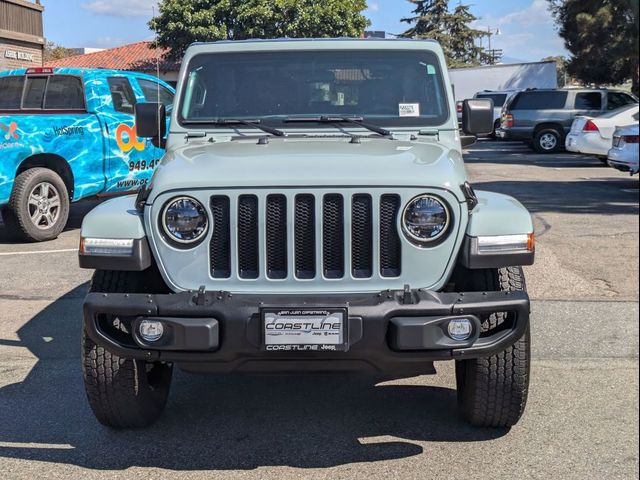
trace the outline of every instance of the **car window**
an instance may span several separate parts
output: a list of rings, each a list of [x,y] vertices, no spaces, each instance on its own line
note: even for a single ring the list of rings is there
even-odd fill
[[[85,106],[83,89],[82,85],[82,81],[79,77],[66,75],[52,75],[48,80],[44,102],[44,108],[48,110],[84,110]]]
[[[16,110],[20,109],[24,80],[24,76],[6,76],[0,78],[0,110]]]
[[[45,91],[47,83],[47,76],[43,77],[27,77],[22,102],[22,109],[41,109],[43,106]]]
[[[636,99],[627,94],[620,92],[607,92],[607,110],[614,110],[624,106],[638,103]]]
[[[220,118],[245,119],[267,119],[272,124],[286,125],[288,117],[355,116],[392,126],[441,125],[449,118],[448,97],[438,59],[431,51],[405,51],[363,50],[359,49],[346,51],[321,51],[311,53],[307,51],[248,52],[241,51],[222,54],[198,54],[189,61],[180,109],[180,121],[194,121],[199,123]],[[321,128],[321,126],[307,123],[308,128]]]
[[[507,99],[507,95],[505,94],[478,94],[477,93],[476,98],[485,99],[489,99],[493,100],[494,106],[495,107],[502,107]]]
[[[120,77],[108,77],[108,82],[113,103],[114,109],[118,112],[132,114],[134,113],[134,107],[136,103],[136,98],[128,78]]]
[[[563,109],[565,105],[568,93],[565,91],[531,91],[527,92],[522,92],[515,97],[510,106],[511,109],[530,110]]]
[[[575,101],[575,109],[582,110],[600,110],[602,107],[602,97],[600,92],[581,92],[576,94]]]
[[[168,115],[170,112],[170,108],[173,104],[174,96],[173,92],[156,82],[144,79],[138,79],[138,83],[143,92],[146,102],[161,102],[165,107]],[[158,98],[158,93],[159,95],[159,101]]]

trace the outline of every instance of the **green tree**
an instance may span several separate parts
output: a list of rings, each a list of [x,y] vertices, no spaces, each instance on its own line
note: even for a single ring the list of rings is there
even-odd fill
[[[559,33],[571,55],[567,68],[569,74],[586,83],[603,84],[618,84],[631,79],[634,91],[637,95],[639,86],[638,69],[639,63],[638,40],[638,0],[549,0],[551,8],[559,28]]]
[[[47,41],[44,47],[43,58],[44,63],[55,60],[58,60],[66,57],[73,56],[78,54],[76,50],[64,47],[55,43],[51,41]]]
[[[212,41],[226,39],[239,40],[253,38],[285,38],[361,37],[369,23],[362,13],[367,8],[366,0],[161,0],[159,4],[159,14],[150,21],[149,27],[157,33],[157,45],[169,49],[168,57],[179,60],[191,43],[198,41]]]
[[[492,58],[486,54],[483,48],[476,45],[476,40],[486,35],[485,32],[475,29],[470,26],[477,18],[470,11],[469,5],[459,4],[453,12],[449,11],[448,0],[408,0],[416,6],[411,17],[401,18],[402,22],[410,24],[412,26],[400,36],[410,38],[434,39],[440,43],[444,51],[449,67],[458,67],[492,63]]]
[[[478,18],[470,12],[470,6],[461,3],[456,6],[453,13],[449,17],[448,31],[449,37],[449,58],[451,67],[457,67],[481,64],[490,64],[494,63],[492,57],[486,53],[484,49],[476,44],[476,40],[485,36],[486,32],[469,27]]]

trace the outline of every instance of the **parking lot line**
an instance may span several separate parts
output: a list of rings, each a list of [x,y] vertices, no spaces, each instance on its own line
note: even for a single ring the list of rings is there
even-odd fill
[[[36,254],[59,253],[72,252],[76,252],[79,250],[76,248],[69,249],[48,250],[38,251],[28,251],[6,252],[0,252],[0,256],[24,255]]]

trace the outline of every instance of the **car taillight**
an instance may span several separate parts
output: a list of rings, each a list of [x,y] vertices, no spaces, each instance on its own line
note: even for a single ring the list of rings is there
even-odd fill
[[[503,125],[507,128],[512,128],[515,124],[515,119],[512,114],[505,114],[503,117]]]
[[[456,109],[457,113],[462,113],[463,111],[463,103],[461,102],[457,102],[456,105]]]
[[[624,142],[627,143],[636,144],[640,143],[640,136],[636,135],[632,136],[623,136],[621,137]]]
[[[599,130],[596,124],[591,120],[587,120],[583,128],[583,132],[599,132]]]

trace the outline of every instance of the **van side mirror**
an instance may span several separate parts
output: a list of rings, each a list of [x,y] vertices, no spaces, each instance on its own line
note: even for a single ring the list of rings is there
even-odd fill
[[[135,117],[136,133],[139,138],[151,138],[155,146],[161,146],[164,142],[166,134],[166,114],[164,104],[148,102],[146,103],[137,103],[135,106]]]
[[[494,107],[493,100],[489,99],[467,99],[463,101],[462,120],[462,130],[464,134],[471,135],[487,135],[493,132],[494,126]]]

